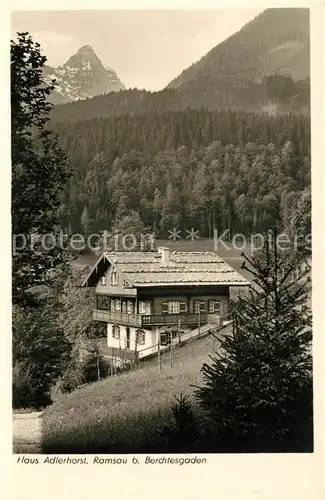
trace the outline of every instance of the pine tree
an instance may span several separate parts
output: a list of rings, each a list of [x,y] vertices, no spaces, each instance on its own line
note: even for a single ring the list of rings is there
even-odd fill
[[[233,329],[232,334],[219,339],[220,347],[211,358],[211,362],[202,366],[204,384],[195,391],[195,395],[207,416],[209,427],[216,439],[215,445],[219,451],[256,452],[310,451],[312,447],[312,404],[311,313],[306,303],[307,295],[306,283],[308,279],[304,271],[296,280],[290,281],[289,277],[297,264],[295,252],[278,250],[276,242],[276,231],[272,231],[272,243],[268,238],[261,252],[254,254],[252,258],[245,257],[245,268],[253,275],[253,285],[248,296],[240,298],[233,305]]]

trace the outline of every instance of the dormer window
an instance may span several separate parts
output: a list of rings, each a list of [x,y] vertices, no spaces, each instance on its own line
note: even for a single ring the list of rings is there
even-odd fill
[[[114,270],[111,274],[111,285],[113,286],[117,286],[118,284],[118,275]]]
[[[106,276],[101,276],[100,281],[101,285],[104,286],[107,284],[107,280]]]

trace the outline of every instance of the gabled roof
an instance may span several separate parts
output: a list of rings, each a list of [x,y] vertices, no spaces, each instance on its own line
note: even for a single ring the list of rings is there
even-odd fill
[[[179,286],[182,285],[219,285],[248,286],[249,282],[216,254],[212,252],[182,252],[170,251],[167,264],[163,262],[162,255],[158,252],[147,251],[149,252],[104,252],[93,267],[83,283],[83,286],[95,286],[100,278],[105,272],[110,265],[114,266],[117,272],[121,272],[125,280],[129,282],[131,286],[137,288],[141,287],[171,285]]]

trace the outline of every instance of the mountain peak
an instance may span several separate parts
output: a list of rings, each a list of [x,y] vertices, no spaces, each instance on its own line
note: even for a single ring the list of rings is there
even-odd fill
[[[93,49],[90,45],[85,45],[80,47],[77,52],[68,59],[64,66],[74,67],[78,67],[84,62],[88,62],[95,65],[100,68],[105,69],[102,63]]]
[[[125,88],[123,84],[116,75],[115,71],[104,67],[94,50],[90,45],[82,45],[67,61],[63,66],[56,68],[47,68],[46,74],[56,79],[57,83],[56,89],[52,94],[52,102],[59,103],[73,101],[84,99],[99,95],[121,90]]]
[[[83,52],[88,53],[86,52],[94,53],[94,49],[89,45],[84,45],[80,47],[77,52]]]

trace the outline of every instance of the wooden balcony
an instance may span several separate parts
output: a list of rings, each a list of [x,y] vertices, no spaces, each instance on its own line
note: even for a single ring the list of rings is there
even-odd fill
[[[105,310],[93,310],[93,320],[102,321],[115,324],[143,328],[155,326],[176,326],[180,325],[182,327],[186,326],[196,328],[199,324],[202,325],[208,323],[208,315],[203,313],[199,314],[189,314],[185,313],[181,314],[151,315],[129,314],[117,312],[112,312]]]
[[[195,327],[199,325],[207,324],[207,314],[190,314],[185,313],[181,314],[154,315],[142,315],[142,327],[151,326],[182,326]]]
[[[93,311],[93,319],[98,321],[102,321],[119,325],[132,326],[137,327],[141,327],[142,325],[141,315],[121,313],[119,312],[115,312],[104,310],[97,310],[99,309]]]

